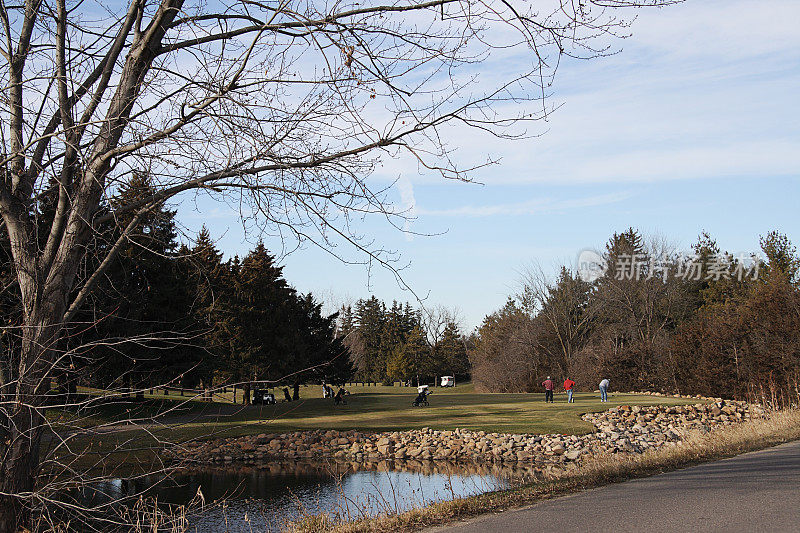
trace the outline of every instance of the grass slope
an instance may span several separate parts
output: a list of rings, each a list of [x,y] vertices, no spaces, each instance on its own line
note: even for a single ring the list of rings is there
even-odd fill
[[[207,403],[190,397],[147,395],[144,401],[119,400],[78,413],[50,410],[48,417],[59,434],[68,434],[78,427],[93,429],[90,435],[76,434],[70,445],[73,450],[91,451],[73,465],[136,465],[147,469],[163,446],[188,440],[317,429],[357,430],[381,432],[429,427],[442,430],[459,428],[509,433],[549,433],[580,434],[592,431],[592,426],[579,418],[582,413],[600,411],[621,404],[638,405],[695,403],[693,400],[626,394],[611,394],[609,403],[601,403],[596,393],[578,393],[574,404],[566,404],[566,394],[557,394],[555,404],[545,404],[543,394],[497,394],[475,393],[470,383],[448,389],[435,388],[428,407],[411,407],[417,389],[386,386],[351,386],[347,405],[334,406],[332,400],[321,398],[321,388],[316,386],[301,389],[301,400],[272,406],[243,406],[222,401]],[[120,423],[129,417],[137,419],[138,425]],[[155,422],[150,417],[160,412]]]
[[[227,434],[280,433],[300,430],[323,429],[374,431],[406,430],[427,427],[441,430],[460,428],[508,433],[549,433],[580,434],[592,431],[592,425],[579,419],[582,413],[605,410],[616,405],[686,404],[697,402],[693,400],[630,394],[611,394],[609,403],[601,403],[596,393],[577,393],[573,404],[566,403],[566,394],[557,394],[555,404],[545,404],[543,394],[501,394],[475,393],[471,385],[467,384],[447,389],[437,388],[429,399],[430,407],[411,407],[417,389],[386,386],[351,386],[347,405],[335,406],[332,400],[320,398],[319,386],[302,388],[300,401],[267,406],[244,406],[223,402],[208,403],[174,396],[147,396],[144,402],[119,401],[113,404],[100,406],[77,417],[73,414],[51,413],[51,421],[70,421],[83,427],[110,424],[128,417],[141,417],[143,422],[157,412],[163,413],[158,419],[175,431],[194,433],[223,431]]]
[[[290,403],[280,403],[274,406],[255,406],[230,414],[205,416],[205,425],[214,424],[230,425],[243,424],[257,425],[260,432],[281,432],[315,429],[382,431],[404,430],[428,427],[445,430],[459,428],[509,433],[554,433],[579,434],[591,431],[593,427],[579,418],[582,413],[604,410],[614,405],[629,404],[641,405],[690,403],[690,400],[626,394],[613,394],[609,403],[601,403],[597,394],[577,393],[573,404],[566,403],[566,395],[556,395],[556,403],[546,404],[543,400],[544,394],[478,394],[473,392],[471,385],[463,385],[450,389],[436,389],[429,399],[430,407],[411,407],[416,389],[393,387],[351,387],[347,406],[334,406],[331,400],[312,398]],[[305,391],[307,396],[316,392],[315,388]]]

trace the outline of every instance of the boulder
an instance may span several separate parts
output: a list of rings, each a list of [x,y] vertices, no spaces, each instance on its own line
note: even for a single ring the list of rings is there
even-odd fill
[[[564,456],[567,460],[574,461],[578,459],[582,454],[583,453],[579,450],[570,450],[565,453]]]

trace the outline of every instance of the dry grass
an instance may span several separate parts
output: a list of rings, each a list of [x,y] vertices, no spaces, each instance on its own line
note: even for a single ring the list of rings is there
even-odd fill
[[[545,481],[513,489],[437,503],[396,515],[386,515],[337,525],[327,516],[310,517],[292,524],[289,530],[299,533],[367,533],[389,531],[413,531],[491,512],[497,512],[526,505],[542,500],[634,478],[647,476],[768,447],[800,438],[800,410],[773,412],[767,419],[755,420],[734,426],[717,429],[707,434],[694,434],[678,445],[649,451],[640,455],[609,455],[584,461],[579,474],[565,473]]]

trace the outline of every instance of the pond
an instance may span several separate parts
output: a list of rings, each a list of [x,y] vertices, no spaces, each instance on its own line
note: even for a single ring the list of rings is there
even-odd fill
[[[186,504],[200,491],[206,504],[204,509],[190,517],[191,531],[227,531],[231,532],[278,531],[287,521],[324,512],[346,520],[389,512],[399,512],[434,502],[508,488],[540,475],[534,469],[495,465],[464,465],[448,463],[416,461],[361,463],[323,462],[278,462],[256,466],[199,468],[175,473],[169,476],[153,475],[130,479],[119,478],[96,484],[84,493],[84,499],[96,503],[112,501],[143,493],[165,504]]]

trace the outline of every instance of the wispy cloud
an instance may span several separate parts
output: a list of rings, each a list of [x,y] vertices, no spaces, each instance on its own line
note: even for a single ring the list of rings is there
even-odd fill
[[[656,10],[642,10],[632,27],[633,37],[623,42],[622,54],[589,62],[565,62],[556,78],[550,103],[562,106],[545,121],[532,125],[528,133],[544,135],[513,143],[458,126],[444,127],[440,133],[454,150],[452,157],[467,168],[490,159],[500,160],[500,165],[483,168],[471,177],[486,184],[561,184],[645,182],[717,178],[727,176],[777,176],[800,175],[800,108],[795,105],[797,88],[800,83],[800,35],[794,22],[800,18],[800,3],[796,0],[704,0]],[[417,183],[434,182],[440,177],[420,170],[413,157],[386,162],[388,180],[402,173]]]
[[[542,198],[524,202],[488,205],[470,205],[445,209],[430,209],[418,208],[417,211],[420,215],[435,216],[485,217],[500,216],[521,216],[592,207],[622,202],[634,196],[632,190],[613,193],[578,198],[564,199]]]
[[[406,241],[413,241],[414,234],[410,232],[413,219],[417,217],[417,212],[416,201],[413,186],[407,176],[402,176],[397,180],[397,185],[400,195],[401,205],[404,216],[406,217],[403,228],[405,235]]]

